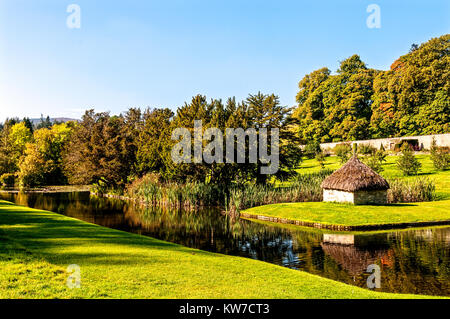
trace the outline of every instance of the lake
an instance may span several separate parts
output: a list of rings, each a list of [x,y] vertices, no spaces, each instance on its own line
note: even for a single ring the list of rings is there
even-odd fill
[[[1,192],[0,198],[21,205],[51,211],[99,225],[152,237],[190,247],[213,252],[255,259],[314,274],[352,285],[367,288],[367,267],[373,263],[381,267],[381,287],[376,291],[450,296],[450,227],[426,228],[370,233],[334,233],[304,228],[231,218],[214,209],[204,209],[191,212],[151,208],[120,200],[90,196],[89,192],[39,193],[7,193]]]

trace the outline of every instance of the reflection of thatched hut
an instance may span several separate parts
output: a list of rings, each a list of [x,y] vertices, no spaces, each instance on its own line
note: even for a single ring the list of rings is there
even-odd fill
[[[388,250],[384,249],[365,250],[357,248],[353,245],[346,245],[334,244],[322,243],[321,246],[326,255],[331,257],[346,270],[353,276],[361,274],[366,272],[369,265],[378,263],[377,261],[381,260],[388,255]]]
[[[382,264],[389,264],[391,261],[391,256],[392,252],[389,245],[387,233],[380,233],[378,234],[365,235],[343,234],[324,234],[321,246],[325,254],[331,257],[346,270],[352,275],[356,275],[364,273],[369,265],[378,263],[379,260]]]
[[[359,160],[357,156],[353,156],[346,164],[323,181],[322,185],[324,202],[343,202],[355,204],[387,204],[387,192],[389,185],[385,179]]]

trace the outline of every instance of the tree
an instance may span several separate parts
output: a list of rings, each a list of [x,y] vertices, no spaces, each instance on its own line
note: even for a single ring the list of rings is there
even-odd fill
[[[438,170],[445,170],[450,168],[450,155],[447,151],[446,149],[437,146],[435,138],[433,136],[432,144],[430,150],[431,159],[435,168]]]
[[[448,93],[449,89],[450,49],[450,35],[447,34],[438,38],[434,38],[411,51],[394,62],[389,71],[381,72],[374,81],[374,102],[372,106],[373,114],[371,121],[371,130],[374,137],[402,136],[447,133],[450,129],[450,107]]]
[[[275,176],[281,179],[289,178],[295,174],[295,170],[301,161],[302,154],[301,150],[298,146],[300,141],[295,133],[291,128],[298,123],[291,115],[292,109],[284,107],[280,104],[278,96],[273,94],[269,95],[265,95],[259,92],[257,95],[249,95],[245,102],[248,106],[248,127],[252,127],[258,130],[265,127],[270,133],[270,129],[279,129],[279,162],[280,168]],[[261,174],[261,168],[264,164],[259,159],[253,172],[257,184],[265,184],[270,175]],[[272,139],[271,137],[267,146],[271,150]]]
[[[373,90],[373,81],[378,71],[367,68],[358,55],[354,55],[341,62],[337,75],[330,75],[330,71],[324,67],[304,77],[299,84],[300,91],[297,95],[298,108],[294,111],[294,115],[298,120],[300,137],[305,141],[315,140],[323,142],[363,139],[370,137],[367,127],[370,121]]]
[[[249,160],[249,150],[251,146],[248,137],[243,145],[245,152],[245,163],[226,163],[226,140],[232,136],[227,136],[226,128],[256,129],[257,135],[264,128],[269,133],[267,146],[269,154],[274,139],[270,134],[272,129],[279,129],[279,169],[275,176],[282,179],[293,175],[302,155],[294,125],[295,119],[291,117],[291,109],[280,105],[277,95],[269,95],[258,93],[250,96],[239,104],[232,98],[228,99],[225,106],[220,99],[208,101],[204,96],[199,95],[194,97],[191,102],[178,109],[170,124],[170,133],[177,128],[186,128],[194,137],[194,120],[201,120],[203,132],[209,128],[218,128],[224,136],[223,141],[223,156],[219,162],[215,161],[211,163],[181,163],[175,164],[172,160],[170,150],[177,141],[168,141],[162,153],[164,158],[164,168],[162,175],[167,180],[205,182],[209,183],[218,182],[227,187],[233,184],[243,185],[248,182],[262,184],[267,182],[268,175],[261,174],[261,168],[267,165],[260,160],[254,163]],[[203,148],[211,141],[202,140]],[[238,141],[233,136],[236,146]],[[192,149],[194,141],[191,139]]]
[[[409,49],[409,53],[411,53],[415,51],[419,48],[419,45],[414,43],[411,45],[410,51]]]
[[[12,158],[10,155],[11,150],[9,140],[9,133],[10,127],[6,122],[0,132],[0,176],[4,174],[10,173],[14,173],[15,171],[15,166],[13,162]]]
[[[386,160],[387,155],[385,151],[381,148],[377,150],[373,148],[369,150],[371,151],[367,153],[366,152],[363,162],[371,168],[378,173],[382,172],[384,170],[382,164],[387,161]]]
[[[307,158],[312,159],[316,157],[316,155],[322,152],[320,145],[321,144],[317,141],[311,141],[305,145],[304,154],[305,154]]]
[[[324,169],[325,167],[325,159],[326,161],[325,153],[321,150],[320,152],[316,153],[315,159],[316,159],[319,164],[319,167],[320,165],[321,169]]]
[[[8,135],[5,147],[6,147],[5,151],[9,159],[8,161],[10,166],[9,171],[10,173],[18,171],[18,164],[20,159],[23,155],[25,151],[27,143],[32,141],[32,134],[31,132],[24,122],[13,124],[8,131]]]
[[[406,143],[404,143],[402,147],[402,153],[401,155],[397,161],[397,166],[402,172],[405,176],[416,175],[418,175],[417,174],[421,167],[421,163],[419,161],[414,155],[412,151],[410,146]]]
[[[137,167],[139,174],[143,175],[151,172],[160,173],[164,170],[164,157],[165,147],[171,134],[170,128],[171,120],[175,114],[171,110],[166,108],[167,109],[148,109],[144,112],[143,119],[143,125],[138,137],[137,158]]]
[[[136,161],[137,139],[141,125],[140,121],[140,111],[131,108],[125,115],[115,116],[110,116],[108,112],[96,113],[92,110],[86,111],[81,122],[76,125],[71,139],[66,148],[64,155],[64,170],[71,184],[89,184],[96,183],[101,180],[109,188],[123,188],[126,184],[129,177],[136,173]]]
[[[74,123],[54,124],[50,129],[46,128],[37,129],[34,133],[33,142],[27,143],[24,155],[19,162],[19,185],[26,186],[59,185],[67,183],[67,179],[63,173],[62,156],[63,151],[69,140],[73,129]]]
[[[345,143],[341,143],[341,144],[336,145],[333,150],[333,151],[338,158],[339,158],[341,163],[343,164],[343,163],[347,162],[350,157],[352,153],[352,149],[350,145]]]
[[[299,91],[296,97],[296,100],[299,106],[294,112],[293,117],[299,120],[299,124],[298,129],[300,134],[300,138],[305,142],[314,140],[324,142],[326,142],[328,138],[326,136],[327,128],[323,125],[325,105],[323,99],[324,84],[330,76],[331,72],[328,68],[322,68],[305,76],[299,83]]]
[[[50,117],[48,116],[44,119],[43,115],[41,114],[40,122],[41,123],[37,124],[36,129],[46,128],[50,128],[52,125],[52,123]]]
[[[25,126],[29,129],[32,134],[34,130],[33,125],[31,121],[28,117],[24,117],[26,118],[23,118],[22,122],[24,122]]]
[[[372,146],[369,144],[361,144],[363,145],[359,145],[358,152],[358,153],[363,155],[365,156],[374,154],[376,152],[376,148]]]
[[[143,129],[143,125],[142,114],[141,110],[137,108],[131,108],[120,117],[120,124],[121,128],[119,133],[122,153],[122,165],[129,167],[128,173],[128,177],[131,178],[138,176],[137,158],[137,154],[139,145],[139,136]]]
[[[368,68],[358,55],[354,55],[341,62],[336,74],[332,74],[328,68],[322,68],[306,75],[299,83],[299,91],[296,98],[298,105],[293,116],[299,120],[298,131],[304,145],[311,140],[322,142],[334,142],[399,136],[449,133],[450,129],[449,75],[447,70],[450,69],[450,34],[429,41],[419,46],[413,46],[410,52],[396,60],[388,71],[380,71]]]

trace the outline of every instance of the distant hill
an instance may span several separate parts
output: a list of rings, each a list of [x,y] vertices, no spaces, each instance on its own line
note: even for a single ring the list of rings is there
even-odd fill
[[[71,121],[81,121],[78,119],[68,118],[62,117],[59,117],[55,118],[50,118],[50,120],[52,123],[59,122],[63,122],[63,123]],[[37,124],[41,123],[41,118],[31,118],[30,120],[34,126],[39,125]],[[44,119],[45,121],[45,118]]]

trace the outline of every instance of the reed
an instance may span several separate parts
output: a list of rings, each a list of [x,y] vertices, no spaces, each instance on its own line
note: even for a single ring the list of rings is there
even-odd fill
[[[298,202],[305,202],[322,201],[323,197],[322,190],[320,186],[324,179],[332,173],[332,170],[323,170],[319,172],[299,175],[293,180],[289,186],[285,187],[274,187],[270,185],[260,185],[254,184],[246,185],[243,187],[233,189],[230,193],[227,210],[233,213],[237,213],[241,210],[263,205],[279,203]]]
[[[402,203],[417,202],[434,201],[436,198],[436,187],[433,181],[427,178],[421,177],[416,177],[418,178],[408,180],[394,179],[389,181],[390,187],[388,194],[388,203]]]
[[[149,205],[165,207],[192,209],[205,206],[217,206],[221,204],[225,195],[224,191],[217,185],[201,183],[188,183],[184,184],[174,183],[161,183],[151,175],[147,175],[135,181],[128,186],[126,190],[127,196],[144,202]]]
[[[179,183],[161,183],[151,175],[142,177],[129,185],[126,191],[127,196],[141,201],[149,205],[165,207],[180,208],[191,210],[201,207],[208,207],[212,206],[221,207],[225,207],[225,210],[235,214],[239,212],[239,210],[272,203],[295,202],[318,201],[322,201],[322,192],[320,185],[325,178],[333,172],[330,170],[323,170],[322,172],[298,175],[288,187],[275,187],[271,185],[246,184],[242,186],[232,186],[228,189],[217,184],[195,183],[177,184]]]

